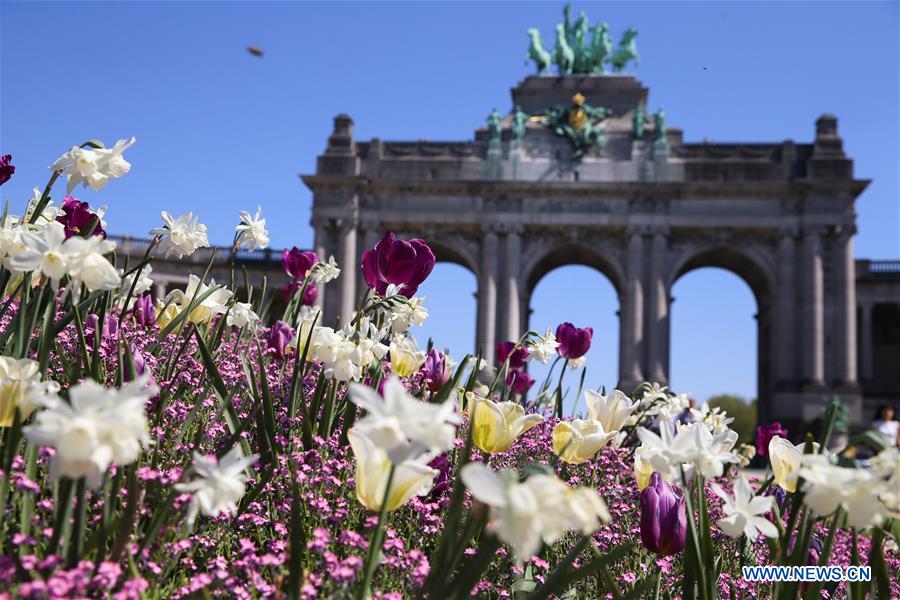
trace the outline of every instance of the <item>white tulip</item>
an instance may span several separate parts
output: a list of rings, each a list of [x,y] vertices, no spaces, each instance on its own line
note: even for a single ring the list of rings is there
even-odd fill
[[[847,521],[850,526],[861,529],[880,523],[884,517],[884,509],[879,499],[878,494],[882,483],[877,474],[871,470],[840,467],[831,463],[832,457],[824,454],[805,454],[799,475],[803,480],[804,502],[814,514],[822,516],[831,514],[840,506],[847,512]]]
[[[191,255],[198,249],[204,247],[209,247],[206,226],[198,222],[191,212],[185,213],[175,219],[166,211],[162,211],[161,216],[164,222],[164,226],[150,230],[150,235],[161,236],[160,247],[167,257],[172,253],[177,254],[178,258]]]
[[[622,429],[632,412],[637,408],[637,404],[632,402],[624,393],[616,389],[606,397],[592,390],[585,390],[585,400],[590,418],[600,422],[605,432],[612,433],[617,432]]]
[[[258,315],[252,310],[252,304],[237,302],[231,307],[227,317],[227,325],[242,328],[251,323],[256,323],[259,319]]]
[[[261,209],[259,206],[254,216],[245,210],[240,212],[241,223],[236,228],[238,246],[247,250],[264,249],[268,247],[269,241],[269,234],[265,228],[266,220],[260,218],[261,214]]]
[[[149,384],[149,375],[144,374],[118,390],[105,388],[89,379],[68,389],[69,403],[55,396],[45,397],[42,401],[44,408],[36,414],[33,424],[23,428],[26,438],[33,443],[55,448],[56,452],[50,462],[50,474],[52,479],[64,476],[75,479],[84,476],[91,487],[98,485],[110,464],[125,465],[135,461],[143,448],[147,447],[151,442],[147,429],[147,421],[144,409],[146,401],[159,391]]]
[[[187,520],[189,527],[193,528],[198,512],[206,516],[214,517],[224,513],[233,513],[237,508],[237,504],[244,495],[247,477],[245,469],[256,462],[257,456],[244,457],[240,445],[235,445],[220,461],[204,456],[194,452],[192,465],[194,472],[200,477],[189,482],[176,484],[175,488],[180,491],[192,493],[193,497],[189,506]]]
[[[13,423],[16,409],[18,408],[21,421],[25,421],[39,406],[45,396],[56,393],[60,387],[53,381],[42,382],[38,363],[30,359],[17,359],[3,355],[0,359],[0,427],[10,427]]]
[[[174,290],[167,295],[166,302],[176,305],[178,313],[187,310],[193,300],[194,307],[186,319],[196,324],[207,323],[216,315],[226,313],[228,309],[226,305],[232,296],[232,292],[220,286],[216,286],[215,281],[211,280],[208,286],[201,281],[197,276],[190,274],[186,290]],[[200,301],[197,300],[212,289],[216,289]]]
[[[711,488],[724,502],[722,509],[726,516],[718,521],[717,525],[726,535],[735,538],[745,535],[751,542],[755,541],[760,533],[767,537],[774,538],[778,536],[778,531],[775,525],[765,517],[761,516],[771,511],[774,503],[774,498],[770,496],[755,496],[745,477],[742,475],[733,482],[734,496],[730,496],[716,483],[711,483]]]
[[[795,445],[780,436],[773,436],[770,440],[768,447],[768,453],[775,483],[788,492],[792,492],[796,490],[799,473],[802,465],[805,442]]]

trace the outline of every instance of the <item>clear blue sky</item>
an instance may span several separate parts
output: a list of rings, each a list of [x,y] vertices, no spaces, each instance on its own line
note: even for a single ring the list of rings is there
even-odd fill
[[[262,205],[275,247],[311,245],[310,195],[296,175],[311,172],[339,111],[353,115],[357,138],[468,140],[493,106],[509,110],[509,88],[530,71],[524,65],[527,27],[538,26],[549,40],[563,3],[174,3],[3,2],[0,7],[0,152],[15,154],[17,176],[0,190],[0,197],[20,208],[33,186],[45,184],[48,164],[71,145],[96,136],[109,142],[134,134],[139,140],[128,156],[134,171],[102,192],[80,191],[84,201],[109,204],[110,231],[140,235],[158,223],[160,210],[196,212],[209,227],[213,243],[229,243],[238,211]],[[616,37],[628,26],[638,27],[641,64],[633,71],[650,90],[650,108],[665,107],[671,124],[684,129],[687,141],[811,141],[816,117],[827,111],[838,115],[846,150],[856,161],[856,176],[874,180],[859,202],[858,257],[900,257],[898,190],[898,3],[581,2],[573,6],[609,23]],[[672,364],[673,386],[702,398],[722,390],[755,396],[755,302],[746,284],[731,274],[709,268],[686,275],[674,288]],[[536,288],[532,325],[539,329],[566,320],[596,328],[588,384],[612,386],[616,375],[617,307],[611,284],[599,274],[582,267],[567,267],[551,273]],[[441,266],[424,288],[433,316],[419,341],[430,335],[459,354],[473,342],[475,278],[452,265]],[[251,43],[266,51],[261,60],[245,51]]]

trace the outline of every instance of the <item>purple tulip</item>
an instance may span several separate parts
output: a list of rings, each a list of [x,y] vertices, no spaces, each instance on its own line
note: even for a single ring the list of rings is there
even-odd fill
[[[768,425],[761,425],[756,427],[756,444],[757,454],[764,457],[767,456],[768,445],[773,437],[778,436],[783,438],[787,438],[788,434],[787,430],[782,426],[780,422],[774,422]]]
[[[528,350],[523,346],[513,349],[516,344],[510,340],[505,342],[498,343],[496,347],[496,360],[501,366],[509,357],[509,368],[515,370],[519,370],[523,368],[526,362],[528,355]]]
[[[109,314],[104,320],[99,341],[102,343],[110,339],[115,339],[118,334],[118,328],[119,322],[116,316]],[[99,325],[99,317],[95,314],[91,314],[85,319],[84,326],[84,331],[86,342],[92,347],[95,343],[95,333]]]
[[[318,291],[316,286],[309,282],[300,303],[304,305],[310,306],[314,304],[318,296]],[[284,302],[290,302],[294,295],[298,293],[302,287],[302,283],[299,281],[293,281],[293,282],[286,284],[283,290]]]
[[[428,353],[424,362],[420,369],[423,376],[423,380],[430,391],[435,392],[439,390],[441,386],[449,380],[450,375],[445,354],[433,347]]]
[[[559,355],[566,359],[572,360],[580,358],[585,355],[590,348],[593,331],[592,327],[580,328],[575,327],[572,323],[564,322],[558,326],[555,334],[559,345],[557,348]]]
[[[447,453],[441,453],[429,462],[428,466],[439,471],[436,477],[431,491],[429,497],[433,499],[437,498],[445,491],[449,488],[452,472],[452,465]]]
[[[269,329],[268,342],[269,348],[277,358],[282,359],[285,357],[285,350],[293,335],[293,331],[289,325],[282,321],[278,321]]]
[[[685,500],[682,494],[662,478],[658,472],[653,472],[649,484],[641,493],[640,501],[641,509],[641,542],[648,550],[663,556],[674,554],[682,550],[685,544],[687,528]]]
[[[776,484],[772,484],[766,491],[764,495],[774,497],[775,503],[779,510],[783,515],[786,498],[786,492],[783,488]]]
[[[64,214],[58,216],[56,220],[64,225],[66,239],[76,236],[83,236],[91,227],[92,221],[96,220],[96,224],[93,228],[92,235],[105,238],[106,234],[100,222],[99,216],[95,212],[91,210],[88,203],[79,201],[71,196],[65,196],[62,208]]]
[[[15,172],[15,166],[11,165],[12,155],[0,156],[0,185],[8,181]]]
[[[132,310],[133,319],[136,323],[146,327],[155,323],[155,308],[153,300],[150,294],[145,294],[135,298]]]
[[[301,280],[305,279],[307,272],[315,265],[320,262],[318,255],[312,251],[301,251],[298,247],[293,247],[289,250],[283,250],[281,261],[284,269],[287,274],[294,279]]]
[[[534,385],[535,381],[529,374],[523,371],[515,370],[510,370],[506,379],[506,384],[513,393],[520,394],[525,394]]]
[[[433,269],[436,261],[435,256],[429,246],[422,239],[398,240],[392,232],[387,232],[381,240],[371,249],[362,253],[362,267],[366,284],[381,296],[385,295],[387,287],[391,284],[401,286],[398,293],[408,298],[413,296],[422,282],[426,279]]]

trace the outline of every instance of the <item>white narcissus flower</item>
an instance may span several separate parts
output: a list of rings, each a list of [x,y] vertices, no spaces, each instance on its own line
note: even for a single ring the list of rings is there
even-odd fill
[[[328,262],[322,261],[318,262],[313,268],[310,277],[312,282],[317,285],[327,283],[338,278],[340,274],[341,270],[338,266],[333,256],[329,256]]]
[[[706,424],[712,433],[716,434],[721,432],[728,428],[727,426],[736,419],[728,417],[726,412],[719,407],[711,407],[708,402],[704,402],[699,409],[694,408],[690,408],[690,411],[695,420]]]
[[[209,247],[206,226],[199,223],[197,218],[190,212],[180,215],[176,220],[166,211],[162,211],[161,216],[164,222],[164,226],[150,230],[150,235],[161,236],[160,247],[165,253],[166,258],[174,252],[180,258],[193,254],[198,248]]]
[[[227,318],[227,325],[242,328],[249,324],[256,323],[259,319],[258,315],[252,310],[252,304],[237,302],[230,308]]]
[[[154,282],[150,275],[153,269],[152,264],[146,264],[137,271],[125,275],[123,270],[119,271],[121,279],[121,284],[120,288],[123,294],[127,295],[131,289],[132,283],[137,279],[133,292],[134,297],[140,296],[151,289]]]
[[[588,488],[571,489],[555,475],[536,474],[529,477],[521,484],[516,473],[509,471],[494,472],[482,463],[469,463],[462,467],[460,475],[462,480],[474,498],[488,506],[490,511],[488,528],[502,541],[510,545],[517,557],[524,560],[536,554],[540,549],[542,541],[549,544],[559,540],[566,531],[577,530],[589,535],[598,529],[601,523],[609,520],[610,516],[604,502],[596,491]]]
[[[751,542],[755,541],[760,533],[767,537],[774,538],[778,536],[778,531],[775,525],[763,516],[772,510],[774,498],[770,496],[755,496],[745,477],[741,475],[733,484],[734,497],[730,496],[716,483],[710,484],[714,492],[724,501],[723,510],[726,516],[716,522],[720,529],[728,536],[735,538],[745,535]]]
[[[187,521],[192,529],[198,513],[212,517],[225,513],[233,513],[237,508],[237,504],[244,495],[247,478],[245,469],[257,461],[256,454],[249,457],[243,456],[240,444],[235,446],[217,462],[214,457],[207,457],[194,452],[192,466],[198,478],[186,483],[175,484],[176,490],[193,494],[188,510]]]
[[[147,421],[144,408],[147,400],[158,392],[149,382],[149,374],[144,374],[118,390],[106,388],[89,379],[68,389],[69,403],[55,396],[45,397],[42,401],[44,408],[36,413],[33,424],[22,428],[27,440],[39,445],[53,447],[56,451],[50,462],[50,473],[52,480],[62,476],[74,479],[85,477],[89,487],[98,486],[110,464],[126,465],[135,461],[143,448],[147,447],[151,442],[147,429]]]
[[[538,336],[537,340],[533,341],[530,347],[530,356],[532,356],[543,364],[547,364],[548,360],[556,355],[559,344],[552,330],[548,328],[547,333],[543,336]]]
[[[660,424],[660,435],[642,427],[637,430],[638,437],[647,448],[645,459],[669,482],[680,482],[683,473],[685,478],[690,479],[696,469],[706,478],[718,477],[722,475],[725,463],[739,462],[739,457],[731,450],[737,439],[736,435],[729,430],[714,437],[703,423],[693,423],[679,428],[676,434],[673,422],[662,420]]]
[[[831,463],[832,457],[824,454],[804,454],[799,476],[803,479],[804,502],[813,513],[820,516],[829,515],[841,506],[846,512],[848,525],[860,529],[879,524],[884,519],[884,508],[878,496],[882,482],[876,473],[869,469],[844,468]]]
[[[268,247],[269,241],[269,234],[265,228],[266,220],[261,218],[261,207],[258,207],[255,215],[251,215],[248,211],[240,211],[241,222],[236,228],[238,247],[251,251],[257,249],[264,249]]]
[[[524,408],[520,404],[513,402],[505,402],[497,403],[485,398],[476,398],[472,419],[473,435],[473,440],[478,448],[487,453],[495,453],[504,452],[509,449],[514,441],[527,430],[542,422],[545,418],[538,414],[525,414]]]
[[[884,506],[885,510],[889,512],[894,519],[900,517],[900,450],[896,447],[890,447],[883,450],[877,455],[871,459],[871,466],[874,472],[879,477],[880,483],[878,494]]]
[[[52,201],[48,201],[41,213],[35,221],[34,225],[41,228],[54,221],[59,216],[63,215],[64,211],[59,207],[55,206]],[[42,192],[36,186],[33,190],[33,197],[29,199],[23,220],[25,222],[30,222],[33,214],[42,197]]]
[[[59,390],[59,386],[53,381],[42,382],[38,362],[30,359],[17,359],[3,355],[0,359],[0,428],[12,426],[14,420],[16,408],[20,411],[20,418],[23,422],[38,408],[43,397],[55,393]]]
[[[129,172],[131,165],[123,158],[123,153],[137,141],[134,137],[128,140],[118,140],[112,149],[102,148],[97,149],[73,147],[50,166],[53,171],[63,171],[68,177],[67,193],[70,193],[79,182],[85,187],[90,186],[93,190],[98,191],[104,188],[110,179],[119,178]]]
[[[600,422],[605,432],[616,433],[626,424],[629,417],[637,406],[622,391],[615,389],[608,396],[604,396],[593,390],[585,390],[585,400],[590,418]]]
[[[54,289],[58,289],[60,280],[66,275],[68,266],[67,253],[63,248],[65,241],[65,229],[63,225],[54,221],[47,226],[43,231],[37,232],[23,231],[19,233],[18,242],[18,251],[14,253],[10,252],[7,264],[10,270],[22,273],[34,271],[38,271],[50,280]]]
[[[415,495],[422,496],[428,494],[432,488],[434,479],[440,473],[427,465],[432,456],[427,454],[397,463],[392,463],[385,449],[374,443],[365,433],[354,427],[349,430],[348,437],[356,460],[355,473],[355,484],[357,499],[369,510],[379,512],[385,499],[391,466],[395,464],[393,479],[387,501],[386,510],[391,511],[403,506]]]
[[[574,371],[580,369],[585,366],[586,362],[586,355],[580,357],[576,359],[569,359],[567,368]]]
[[[228,309],[226,305],[232,296],[232,292],[220,286],[216,286],[215,281],[211,280],[208,286],[201,281],[198,277],[192,274],[189,278],[188,285],[184,291],[174,290],[167,295],[166,301],[177,306],[177,313],[187,310],[193,300],[195,306],[186,319],[196,324],[208,323],[215,315],[226,313]],[[216,289],[201,301],[197,300],[207,293],[211,288]]]
[[[385,450],[391,461],[396,464],[415,458],[426,452],[438,453],[452,448],[456,433],[456,426],[462,422],[452,398],[440,404],[424,402],[410,396],[398,378],[392,375],[384,384],[382,397],[371,387],[351,383],[349,391],[351,401],[367,411],[366,416],[359,420],[355,428],[366,436],[377,446]]]
[[[399,302],[390,308],[387,316],[393,333],[401,333],[409,329],[412,325],[421,326],[428,317],[428,311],[423,305],[425,297],[413,297],[404,302]]]
[[[571,421],[561,421],[554,428],[552,434],[553,451],[564,461],[571,464],[580,464],[588,460],[615,437],[615,432],[606,432],[599,421],[575,419]]]
[[[120,286],[121,279],[114,266],[108,261],[104,255],[115,250],[116,243],[104,240],[97,236],[92,236],[87,239],[75,236],[68,239],[63,246],[69,264],[68,273],[73,294],[77,297],[82,283],[92,292],[102,290],[113,290]]]

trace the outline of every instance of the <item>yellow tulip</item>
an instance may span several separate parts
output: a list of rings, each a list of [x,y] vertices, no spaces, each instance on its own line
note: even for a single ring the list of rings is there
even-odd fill
[[[161,330],[166,328],[173,319],[178,315],[180,311],[177,305],[173,303],[169,303],[168,305],[164,305],[161,301],[157,300],[156,307],[156,321]]]
[[[23,382],[14,380],[0,382],[0,427],[10,427],[13,423],[16,408],[20,405],[24,397],[26,385]],[[25,416],[20,417],[24,420]]]
[[[639,490],[645,489],[649,484],[653,471],[653,469],[646,455],[650,451],[646,446],[641,446],[636,449],[634,457],[635,462],[634,467],[635,475]]]
[[[600,421],[575,419],[569,422],[563,421],[559,422],[552,432],[553,451],[564,461],[571,464],[581,464],[589,459],[601,449],[613,438],[615,434],[605,432]]]
[[[803,452],[805,444],[801,443],[796,446],[789,441],[779,436],[773,436],[769,443],[768,452],[775,482],[787,492],[795,492],[802,462]]]
[[[400,377],[408,377],[417,371],[422,364],[425,358],[424,353],[416,351],[415,347],[410,342],[401,339],[397,339],[390,344],[390,356],[392,371]]]
[[[380,511],[386,492],[392,464],[385,450],[375,445],[365,434],[354,428],[347,433],[356,461],[355,474],[356,498],[368,509],[376,512]],[[413,495],[425,495],[430,491],[438,471],[428,466],[423,458],[416,460],[410,460],[397,464],[388,496],[386,510],[392,511],[406,504]]]
[[[46,384],[41,385],[38,363],[30,359],[16,359],[9,357],[0,357],[0,427],[9,427],[13,424],[16,408],[20,413],[20,419],[24,422],[38,407],[38,397],[49,390]]]
[[[475,444],[483,451],[491,454],[507,451],[518,436],[532,427],[543,421],[543,416],[535,414],[526,415],[522,406],[514,402],[504,402],[498,403],[485,399],[478,399],[475,404],[473,422],[473,436]]]

